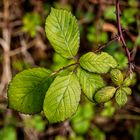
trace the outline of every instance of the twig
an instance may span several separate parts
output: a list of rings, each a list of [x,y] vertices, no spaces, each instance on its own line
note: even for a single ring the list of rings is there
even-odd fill
[[[10,24],[11,28],[14,28],[15,26],[19,26],[23,23],[22,22],[21,20],[18,20],[11,22],[11,26]]]
[[[133,65],[135,69],[135,71],[139,72],[140,74],[140,66],[138,66],[134,64]]]
[[[9,12],[10,1],[8,0],[4,1],[6,0],[3,0],[4,5],[3,20],[5,26],[2,29],[2,35],[3,39],[0,40],[4,51],[3,56],[3,70],[0,86],[0,94],[3,94],[5,91],[4,92],[5,88],[11,79],[12,75],[11,76],[10,58],[9,53],[10,49],[11,37],[11,30],[10,30],[8,25],[9,25],[10,10]]]
[[[22,47],[21,48],[22,50],[21,51],[25,58],[25,61],[30,63],[31,64],[35,66],[35,63],[31,55],[27,50],[28,48],[27,49],[27,44],[24,38],[22,37],[21,36],[20,41]]]
[[[132,105],[127,105],[126,108],[133,111],[137,113],[140,113],[140,108],[138,107],[136,107]]]
[[[117,35],[108,42],[104,44],[99,46],[97,50],[93,51],[96,53],[100,51],[109,45],[113,42],[119,39],[119,35]],[[125,30],[121,31],[123,32],[127,31]]]
[[[21,47],[16,49],[15,49],[11,51],[10,52],[10,56],[13,56],[23,52],[25,50]],[[33,47],[36,41],[37,40],[32,40],[31,42],[27,44],[26,50]]]
[[[60,69],[55,71],[50,74],[50,76],[52,76],[68,68],[72,66],[77,65],[80,63],[78,62],[71,64],[61,68]]]
[[[104,44],[99,46],[97,50],[93,51],[96,53],[100,51],[109,45],[113,42],[117,40],[119,37],[118,35],[116,36],[108,42]]]
[[[134,45],[134,47],[132,51],[131,52],[131,60],[134,61],[138,48],[137,45]]]
[[[140,120],[140,116],[138,115],[134,115],[126,114],[122,115],[124,114],[118,115],[120,114],[114,116],[115,119],[120,119],[133,120]]]
[[[9,49],[9,45],[8,44],[4,39],[0,38],[0,44],[3,49],[3,53],[4,51],[3,56],[3,71],[1,79],[0,88],[0,94],[2,95],[6,84],[8,80],[9,82],[10,79],[9,78],[11,77],[11,73],[10,75],[9,71],[10,73],[9,68],[10,70],[9,66],[10,68],[9,63],[9,55],[8,57],[9,53],[8,55]]]

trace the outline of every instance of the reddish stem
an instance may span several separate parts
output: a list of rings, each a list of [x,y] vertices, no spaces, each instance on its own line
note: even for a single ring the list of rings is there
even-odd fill
[[[123,36],[121,24],[120,19],[120,7],[119,0],[116,0],[116,17],[117,21],[118,31],[119,38],[123,45],[123,47],[127,56],[128,60],[129,68],[129,73],[131,73],[133,68],[132,66],[131,59],[131,54],[126,45],[126,44],[125,40]]]

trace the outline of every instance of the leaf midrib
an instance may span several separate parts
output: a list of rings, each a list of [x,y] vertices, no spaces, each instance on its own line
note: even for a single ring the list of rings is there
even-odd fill
[[[56,109],[52,118],[53,121],[55,117],[55,115],[61,103],[64,98],[69,85],[71,77],[71,74],[69,77],[67,86],[61,99],[60,100],[60,101]]]
[[[73,57],[73,55],[69,47],[65,34],[64,35],[63,30],[60,25],[61,25],[56,14],[55,13],[54,11],[55,16],[58,23],[60,29],[65,41],[65,43],[68,49],[71,56]]]

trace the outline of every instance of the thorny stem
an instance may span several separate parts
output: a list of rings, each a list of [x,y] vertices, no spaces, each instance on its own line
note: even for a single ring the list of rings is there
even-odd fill
[[[118,31],[119,38],[122,43],[124,49],[128,59],[128,63],[129,67],[128,65],[129,71],[128,70],[129,74],[132,73],[133,69],[134,69],[133,65],[131,61],[131,54],[126,45],[126,44],[125,40],[123,36],[121,24],[120,19],[120,7],[119,0],[116,0],[116,17],[117,21]]]
[[[108,42],[104,44],[99,46],[97,50],[93,51],[96,53],[100,51],[107,46],[113,42],[118,39],[119,36],[118,35],[116,36]]]

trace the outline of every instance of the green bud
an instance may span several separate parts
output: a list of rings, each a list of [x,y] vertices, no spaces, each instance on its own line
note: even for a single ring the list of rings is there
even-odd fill
[[[97,103],[101,103],[109,101],[114,95],[116,90],[115,88],[111,86],[107,86],[107,87],[102,88],[96,92],[95,97],[94,95],[94,99]]]
[[[128,92],[127,94],[127,89],[124,90],[124,86],[123,88],[119,88],[116,93],[115,98],[116,101],[119,106],[122,106],[126,104],[127,100],[127,96]]]
[[[129,77],[125,79],[123,85],[124,86],[130,86],[132,81]]]

